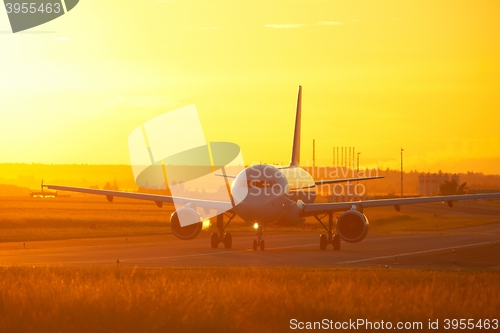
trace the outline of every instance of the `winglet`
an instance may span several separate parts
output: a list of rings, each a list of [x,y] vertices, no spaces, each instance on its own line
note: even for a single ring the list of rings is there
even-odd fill
[[[290,167],[298,167],[300,164],[300,140],[301,118],[301,108],[302,92],[302,88],[303,87],[299,86],[298,91],[298,95],[296,112],[296,116],[294,134]]]

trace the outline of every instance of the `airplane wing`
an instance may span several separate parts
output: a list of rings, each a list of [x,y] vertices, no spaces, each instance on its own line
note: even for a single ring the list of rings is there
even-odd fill
[[[447,202],[449,207],[453,207],[453,201],[487,199],[500,199],[500,193],[496,193],[492,194],[483,194],[461,195],[444,196],[424,197],[405,198],[391,199],[371,200],[347,202],[329,203],[303,204],[302,216],[312,216],[320,214],[326,214],[336,212],[343,212],[347,210],[354,209],[360,210],[371,207],[394,206],[397,211],[399,211],[401,205],[426,203],[439,202]]]
[[[121,197],[125,198],[152,201],[156,203],[158,207],[162,207],[162,203],[174,203],[174,199],[176,204],[190,204],[193,208],[198,207],[208,209],[212,209],[220,211],[228,211],[233,208],[231,202],[215,201],[178,197],[141,193],[127,192],[108,190],[91,189],[89,188],[72,187],[56,185],[42,184],[42,189],[45,188],[55,190],[74,192],[99,195],[103,195],[107,197],[108,201],[112,201],[114,197]]]
[[[379,179],[384,178],[384,176],[375,176],[373,177],[353,178],[345,178],[329,180],[315,180],[315,184],[318,185],[324,185],[328,184],[345,182],[358,181],[366,180]]]

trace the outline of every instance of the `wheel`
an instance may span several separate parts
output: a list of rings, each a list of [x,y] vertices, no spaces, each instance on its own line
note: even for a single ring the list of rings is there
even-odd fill
[[[216,233],[212,233],[211,238],[211,247],[215,249],[216,248],[218,248],[219,241],[218,234]]]
[[[320,237],[320,250],[326,250],[328,241],[327,240],[327,236],[325,234],[321,234]]]
[[[260,248],[262,251],[265,250],[265,244],[264,240],[261,240],[260,244]]]
[[[339,235],[334,235],[333,242],[333,246],[334,250],[340,250],[341,244],[341,240]]]
[[[232,246],[232,237],[231,233],[227,233],[224,235],[224,239],[223,242],[226,249],[230,249]]]
[[[257,250],[257,245],[258,247],[257,241],[258,240],[254,239],[253,244],[253,250]]]

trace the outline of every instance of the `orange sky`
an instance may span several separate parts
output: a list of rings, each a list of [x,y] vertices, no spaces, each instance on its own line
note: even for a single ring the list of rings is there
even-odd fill
[[[469,170],[497,173],[500,160],[499,110],[500,46],[500,1],[355,1],[212,1],[190,0],[152,1],[82,0],[74,10],[58,19],[23,33],[11,34],[6,12],[0,12],[0,162],[85,163],[129,163],[127,139],[130,132],[144,121],[170,110],[190,104],[197,104],[207,141],[231,141],[240,145],[247,163],[258,162],[279,163],[289,161],[297,86],[303,85],[303,116],[302,155],[304,164],[312,158],[312,139],[316,139],[317,164],[331,164],[333,146],[353,146],[361,153],[361,165],[398,168],[400,146],[405,148],[405,170],[464,172]]]

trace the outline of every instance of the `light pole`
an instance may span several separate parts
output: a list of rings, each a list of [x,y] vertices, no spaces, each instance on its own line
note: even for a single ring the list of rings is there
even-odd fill
[[[404,151],[402,147],[401,148],[401,197],[403,197],[403,151]]]
[[[362,152],[358,152],[357,155],[357,172],[356,177],[359,177],[359,156],[361,153]]]
[[[313,169],[315,166],[315,139],[313,139]]]

